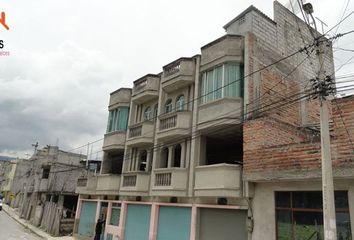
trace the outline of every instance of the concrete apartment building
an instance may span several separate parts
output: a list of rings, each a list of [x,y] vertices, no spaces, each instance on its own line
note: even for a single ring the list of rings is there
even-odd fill
[[[71,233],[73,228],[75,211],[78,197],[75,191],[79,176],[86,172],[86,166],[79,163],[87,156],[63,151],[55,146],[48,146],[39,150],[29,159],[18,160],[16,166],[12,183],[10,190],[11,194],[11,200],[8,204],[17,210],[20,217],[29,220],[33,225],[42,227],[46,231],[54,235],[61,235]]]
[[[80,194],[76,213],[74,234],[81,239],[92,239],[96,222],[100,218],[107,219],[102,236],[106,239],[143,240],[167,240],[296,239],[306,239],[315,233],[323,234],[322,218],[320,168],[321,157],[319,131],[319,101],[305,96],[309,80],[317,76],[318,62],[313,48],[309,47],[297,52],[301,48],[313,42],[313,37],[305,23],[282,5],[274,1],[274,20],[268,17],[255,7],[251,6],[223,27],[227,34],[201,47],[201,53],[191,57],[182,57],[164,66],[162,73],[148,74],[136,80],[132,89],[123,88],[111,93],[109,105],[109,118],[103,146],[104,156],[100,175],[84,178],[76,192]],[[352,165],[354,153],[345,128],[354,136],[354,97],[331,101],[331,131],[336,197],[338,234],[344,239],[352,239],[354,204],[354,190]],[[334,71],[332,50],[330,44],[326,49],[324,67],[327,74],[332,75]]]

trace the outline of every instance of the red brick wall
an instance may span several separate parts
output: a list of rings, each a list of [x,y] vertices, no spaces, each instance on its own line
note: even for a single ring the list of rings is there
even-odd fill
[[[306,139],[306,134],[302,135],[295,131],[284,130],[284,124],[269,123],[269,119],[265,118],[260,118],[244,124],[244,170],[246,175],[247,172],[268,171],[291,170],[320,169],[321,163],[321,151],[320,142],[304,142]],[[333,129],[331,143],[332,158],[335,167],[339,166],[354,165],[354,142],[354,96],[336,100],[331,103],[332,113]],[[343,122],[340,116],[341,114],[345,124]]]

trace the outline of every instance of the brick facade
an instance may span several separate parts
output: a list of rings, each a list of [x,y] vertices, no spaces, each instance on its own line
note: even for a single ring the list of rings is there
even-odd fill
[[[263,117],[249,122],[244,125],[244,173],[247,179],[247,174],[258,172],[268,172],[271,177],[273,172],[290,171],[313,171],[320,170],[321,164],[321,148],[319,139],[314,132],[312,139],[309,135],[296,130],[289,131],[281,124],[276,125],[269,122],[269,118]],[[336,170],[344,168],[348,169],[354,167],[354,145],[352,145],[354,133],[354,96],[345,98],[332,100],[332,113],[333,129],[331,132],[331,149],[333,165]],[[342,177],[339,171],[335,171],[337,177]],[[309,174],[309,177],[314,175]]]

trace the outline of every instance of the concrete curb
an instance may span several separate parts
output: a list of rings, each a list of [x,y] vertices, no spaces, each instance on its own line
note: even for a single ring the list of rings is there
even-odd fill
[[[32,229],[31,227],[30,226],[29,228],[27,224],[23,222],[19,219],[15,217],[11,214],[10,215],[9,210],[3,207],[2,210],[10,217],[25,228],[26,230],[27,228],[30,232],[43,239],[48,239]],[[7,208],[11,208],[7,205],[6,206]]]

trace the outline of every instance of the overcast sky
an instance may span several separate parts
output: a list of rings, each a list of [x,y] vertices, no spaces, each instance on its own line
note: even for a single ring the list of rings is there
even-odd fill
[[[40,147],[58,144],[64,150],[68,150],[103,137],[106,127],[108,113],[107,109],[109,93],[121,87],[132,87],[132,82],[147,73],[160,73],[163,65],[183,56],[188,57],[200,53],[200,47],[225,34],[222,27],[246,8],[252,4],[268,15],[273,19],[273,0],[232,0],[205,1],[131,0],[127,1],[107,0],[63,0],[59,1],[39,0],[24,1],[20,0],[1,0],[0,11],[6,12],[6,21],[10,28],[8,32],[0,25],[0,40],[4,40],[4,51],[10,51],[10,57],[0,56],[0,155],[24,157],[34,152],[31,144],[38,141]],[[347,1],[313,0],[315,15],[331,26],[335,25],[343,14]],[[339,51],[335,51],[336,66],[347,61],[354,53]],[[345,48],[354,48],[354,35],[339,39],[338,46]],[[340,27],[338,32],[353,30],[354,17],[350,16]],[[349,65],[339,71],[340,75],[351,72]],[[351,1],[345,13],[350,13],[354,8],[354,1]],[[99,150],[102,145],[102,140],[95,144],[93,152]],[[76,151],[87,151],[83,147]]]

